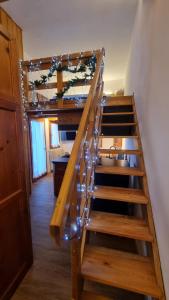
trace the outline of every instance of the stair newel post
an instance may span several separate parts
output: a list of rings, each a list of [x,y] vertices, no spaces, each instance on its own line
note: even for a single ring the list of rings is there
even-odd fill
[[[80,223],[76,221],[80,216],[80,212],[81,194],[80,189],[77,187],[80,186],[80,170],[76,173],[76,177],[73,182],[77,183],[75,184],[74,185],[74,189],[72,195],[72,199],[70,208],[71,224],[76,224],[78,230],[76,235],[72,238],[71,243],[71,264],[72,284],[72,300],[80,300],[80,296],[83,288],[83,280],[81,276],[81,232]]]
[[[59,93],[63,91],[63,72],[61,71],[57,71],[57,92]],[[58,105],[59,107],[63,106],[63,98],[60,98],[58,101]]]

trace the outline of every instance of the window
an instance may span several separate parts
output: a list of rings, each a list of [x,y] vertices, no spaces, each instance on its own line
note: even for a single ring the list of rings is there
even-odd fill
[[[54,123],[55,122],[50,122],[50,147],[52,148],[56,148],[60,146],[59,139],[58,124]]]

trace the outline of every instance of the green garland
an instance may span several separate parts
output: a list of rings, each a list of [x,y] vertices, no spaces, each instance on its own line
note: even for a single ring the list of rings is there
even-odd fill
[[[96,60],[96,55],[91,56],[93,57],[87,59],[83,61],[83,63],[78,62],[80,63],[76,66],[62,66],[62,62],[58,62],[55,58],[53,58],[51,68],[50,66],[49,73],[46,75],[42,75],[40,76],[40,80],[29,81],[30,85],[32,89],[38,88],[42,85],[46,84],[54,75],[55,72],[64,72],[62,71],[73,73],[85,73],[83,78],[78,78],[77,76],[73,79],[69,80],[64,87],[62,91],[56,93],[56,98],[62,98],[67,91],[72,87],[76,86],[79,83],[85,84],[86,81],[92,79],[94,75],[96,68],[96,64],[97,58]]]

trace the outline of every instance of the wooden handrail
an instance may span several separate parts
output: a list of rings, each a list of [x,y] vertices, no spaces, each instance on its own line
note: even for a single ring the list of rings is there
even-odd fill
[[[101,68],[104,54],[104,49],[100,49],[102,50],[97,50],[97,55],[96,53],[97,59],[96,70],[94,75],[85,107],[82,116],[78,131],[73,147],[70,159],[69,160],[63,180],[59,194],[51,221],[50,226],[50,231],[52,236],[58,241],[59,241],[63,238],[65,226],[67,219],[71,203],[71,198],[74,187],[73,185],[74,181],[76,181],[79,165],[80,156],[85,138],[86,130],[92,115],[91,112],[94,105],[94,101],[98,101],[98,99],[95,99],[96,93],[97,88],[101,78],[102,72]]]

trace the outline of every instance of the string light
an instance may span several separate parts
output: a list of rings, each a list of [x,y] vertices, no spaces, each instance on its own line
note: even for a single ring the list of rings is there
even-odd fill
[[[85,139],[84,144],[84,150],[83,157],[85,166],[83,173],[82,172],[83,178],[82,184],[78,183],[77,186],[77,192],[81,194],[79,203],[75,206],[77,210],[77,217],[72,223],[70,227],[69,232],[65,232],[64,237],[64,241],[70,240],[74,238],[80,238],[81,234],[81,231],[84,226],[88,226],[91,221],[89,216],[90,210],[90,202],[91,198],[94,198],[94,193],[96,189],[95,182],[94,170],[98,160],[98,145],[100,130],[100,115],[96,115],[95,119],[95,123],[92,141]],[[24,73],[22,61],[19,62],[20,78],[20,88],[22,100],[24,118],[27,118],[26,110],[29,106],[28,96],[26,98],[25,91],[24,78],[25,74]],[[63,58],[61,55],[59,60],[55,55],[51,59],[51,66],[49,70],[48,79],[52,77],[55,71],[60,67],[62,67]],[[33,73],[42,70],[41,65],[44,61],[40,61],[37,63],[30,61],[29,64],[29,72]],[[32,102],[35,106],[37,102],[39,102],[36,96],[36,84],[38,81],[32,81],[30,86],[31,86],[33,92],[35,92],[32,96]],[[69,71],[71,72],[71,67],[73,66],[72,61],[69,54],[67,56],[67,63],[68,67],[70,67]],[[84,56],[82,52],[81,52],[79,57],[76,58],[81,66],[82,62]],[[45,75],[41,75],[42,82],[47,88],[47,82]],[[103,98],[97,107],[105,105],[105,98]],[[81,213],[80,208],[81,210],[82,198],[85,201],[84,206],[82,213]],[[85,78],[85,82],[86,84],[89,74],[89,70],[86,71]],[[80,172],[80,163],[76,165],[76,170]],[[72,67],[72,73],[74,73],[73,69],[74,70],[78,69],[78,66]],[[96,57],[94,50],[91,57]],[[82,216],[79,216],[80,212]],[[103,65],[100,66],[103,68]],[[80,101],[80,97],[78,100]],[[87,138],[87,132],[86,135]]]
[[[85,192],[86,188],[86,186],[87,185],[83,184],[82,183],[80,191],[83,192]]]
[[[64,240],[67,240],[65,241],[69,240],[69,235],[67,234],[64,235]]]
[[[103,97],[101,101],[101,107],[105,106],[106,102],[106,97]]]

